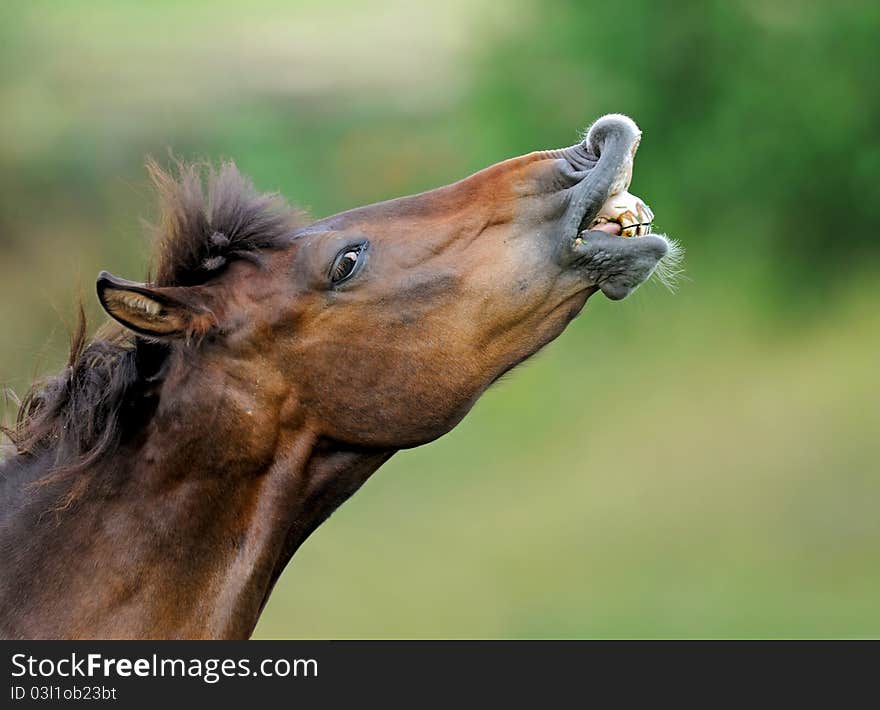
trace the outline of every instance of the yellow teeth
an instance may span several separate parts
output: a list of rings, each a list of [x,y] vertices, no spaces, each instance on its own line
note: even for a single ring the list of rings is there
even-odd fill
[[[654,215],[651,209],[638,197],[624,190],[611,196],[603,205],[591,226],[609,222],[617,222],[622,225],[621,236],[627,237],[636,236],[642,236],[650,233]]]

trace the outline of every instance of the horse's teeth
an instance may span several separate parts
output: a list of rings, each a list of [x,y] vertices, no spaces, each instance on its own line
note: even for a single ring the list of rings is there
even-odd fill
[[[594,225],[603,222],[614,221],[620,223],[622,227],[621,236],[627,237],[640,236],[647,233],[644,229],[653,219],[654,215],[650,208],[638,197],[628,192],[624,191],[610,196],[603,205],[593,223]]]

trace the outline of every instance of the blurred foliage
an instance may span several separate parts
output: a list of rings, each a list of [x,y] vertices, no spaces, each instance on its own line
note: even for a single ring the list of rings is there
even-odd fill
[[[18,388],[60,364],[74,293],[81,287],[94,320],[101,320],[90,286],[101,267],[133,279],[144,273],[148,251],[138,221],[153,211],[142,167],[144,154],[231,157],[264,189],[278,189],[317,216],[442,184],[515,154],[573,143],[593,118],[610,111],[632,114],[644,131],[632,189],[654,207],[660,229],[684,241],[689,276],[675,298],[650,283],[624,304],[595,299],[560,341],[489,393],[454,433],[427,447],[398,455],[298,553],[267,610],[259,633],[276,636],[382,636],[877,635],[880,631],[878,383],[878,242],[870,228],[880,204],[880,85],[873,73],[879,65],[880,5],[870,2],[812,3],[783,0],[687,2],[377,2],[110,2],[33,2],[0,5],[0,380]]]

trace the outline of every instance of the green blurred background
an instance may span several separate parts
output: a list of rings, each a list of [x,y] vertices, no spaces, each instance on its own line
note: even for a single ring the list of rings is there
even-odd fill
[[[779,637],[880,635],[880,335],[877,220],[880,165],[880,4],[742,0],[726,2],[353,2],[349,0],[5,2],[0,9],[0,379],[21,392],[33,377],[61,366],[76,290],[84,292],[93,323],[102,320],[91,287],[100,268],[134,279],[144,275],[148,250],[138,219],[154,215],[143,165],[144,154],[234,158],[262,190],[278,190],[316,216],[450,182],[509,156],[573,143],[593,118],[610,111],[632,114],[645,132],[632,189],[652,204],[659,226],[687,248],[687,276],[674,296],[652,283],[621,304],[596,297],[560,339],[488,393],[456,431],[429,446],[399,454],[305,544],[281,580],[257,630],[257,637]]]

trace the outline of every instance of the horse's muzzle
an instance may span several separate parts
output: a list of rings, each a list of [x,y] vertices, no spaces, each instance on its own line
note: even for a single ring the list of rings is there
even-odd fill
[[[634,157],[641,138],[641,132],[632,120],[623,115],[613,114],[601,118],[592,125],[582,143],[561,152],[582,177],[572,191],[572,198],[565,217],[566,251],[567,261],[580,271],[589,283],[599,287],[607,297],[616,300],[624,298],[648,278],[670,249],[670,242],[664,236],[651,234],[654,214],[643,201],[627,191],[632,178]]]

